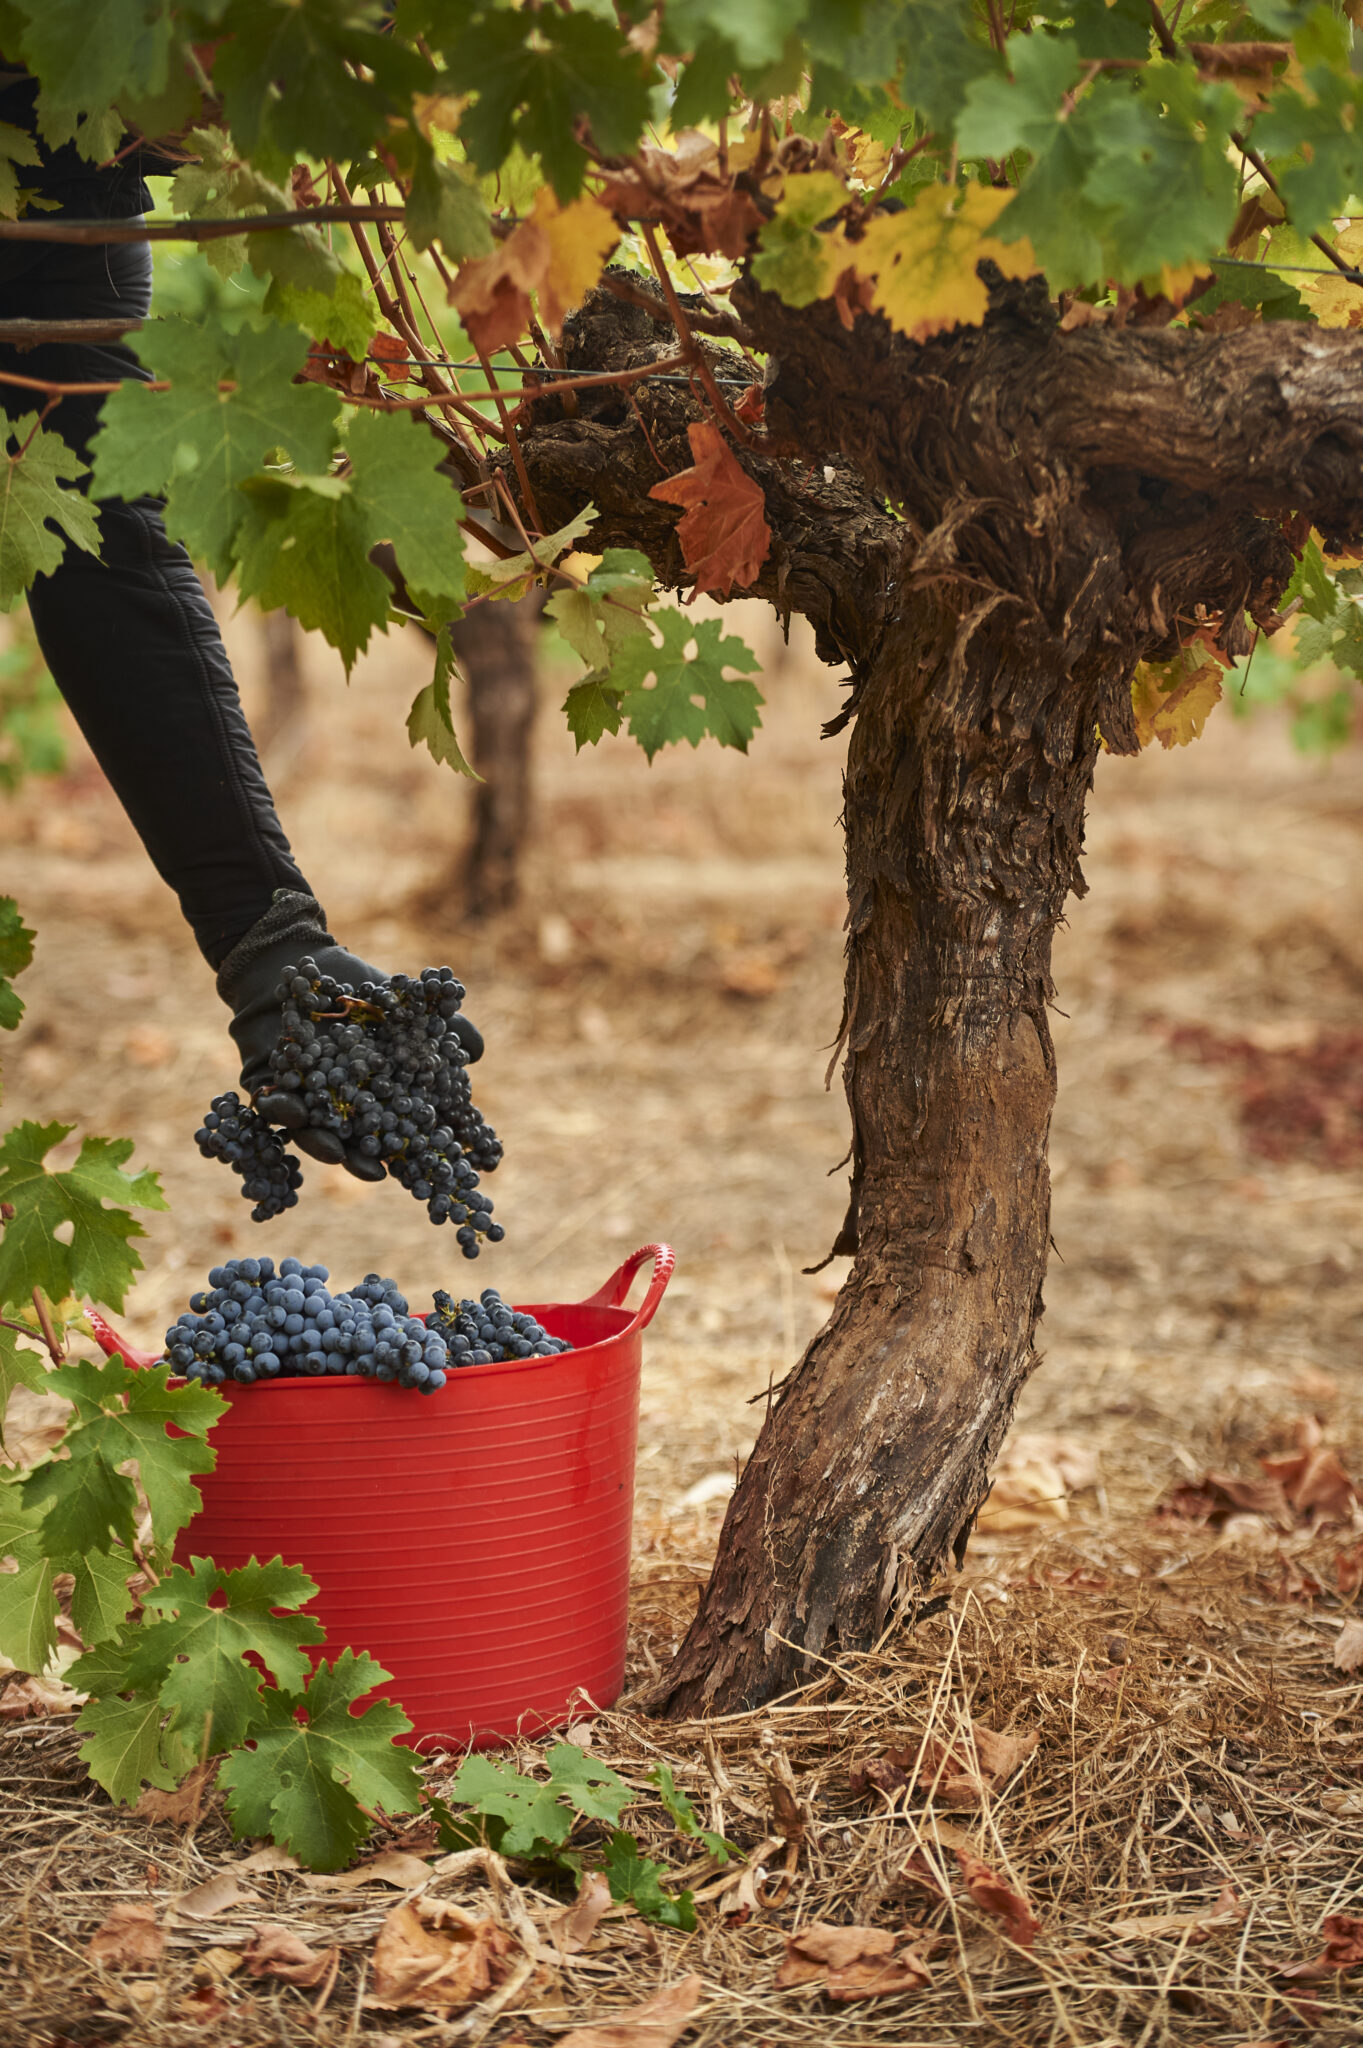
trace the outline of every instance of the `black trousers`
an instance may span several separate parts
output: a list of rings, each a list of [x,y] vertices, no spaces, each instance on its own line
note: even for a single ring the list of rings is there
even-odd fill
[[[28,600],[41,649],[62,694],[163,879],[175,890],[201,950],[214,968],[265,911],[276,889],[309,890],[293,859],[260,766],[216,621],[185,549],[168,541],[158,499],[101,504],[102,561],[70,546],[57,570],[35,581]],[[0,318],[145,318],[151,297],[151,256],[146,244],[75,246],[0,243]],[[0,345],[0,370],[65,382],[101,382],[148,375],[123,345],[46,344],[24,351]],[[99,397],[67,397],[46,420],[85,459],[99,419]],[[0,405],[11,420],[42,410],[43,394],[0,384]]]

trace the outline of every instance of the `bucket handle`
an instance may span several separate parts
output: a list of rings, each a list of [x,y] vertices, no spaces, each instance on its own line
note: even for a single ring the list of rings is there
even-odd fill
[[[152,1369],[165,1362],[165,1351],[154,1353],[138,1349],[122,1338],[104,1316],[87,1301],[83,1309],[95,1339],[103,1353],[109,1357],[119,1356],[130,1369]]]
[[[638,1248],[597,1292],[583,1301],[580,1306],[622,1306],[635,1276],[647,1260],[653,1259],[653,1271],[643,1299],[631,1322],[627,1327],[629,1331],[646,1327],[652,1320],[674,1271],[676,1260],[675,1250],[665,1244],[651,1243]]]

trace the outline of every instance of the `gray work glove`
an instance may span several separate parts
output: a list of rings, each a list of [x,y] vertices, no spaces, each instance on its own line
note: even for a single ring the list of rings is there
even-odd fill
[[[315,961],[320,972],[358,989],[363,982],[384,983],[389,977],[336,943],[328,932],[322,908],[307,894],[278,890],[268,911],[235,946],[218,971],[217,993],[233,1013],[230,1028],[241,1058],[241,1082],[264,1120],[287,1129],[296,1148],[323,1164],[340,1164],[360,1180],[377,1181],[387,1177],[383,1164],[346,1145],[334,1132],[305,1128],[306,1112],[301,1097],[272,1088],[268,1062],[279,1035],[282,1009],[277,992],[284,967],[297,965],[305,956]],[[454,1019],[454,1027],[471,1063],[481,1057],[484,1041],[474,1025],[462,1015]]]

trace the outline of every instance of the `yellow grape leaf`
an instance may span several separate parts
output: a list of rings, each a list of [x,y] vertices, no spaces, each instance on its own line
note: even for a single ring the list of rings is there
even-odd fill
[[[1331,275],[1298,277],[1293,280],[1322,327],[1341,328],[1363,324],[1363,287],[1337,273]],[[1338,254],[1355,269],[1363,265],[1363,221],[1347,228],[1333,239]]]
[[[539,301],[546,325],[555,337],[559,335],[566,312],[581,303],[589,290],[598,282],[604,262],[620,239],[620,229],[610,212],[587,195],[562,206],[548,185],[537,194],[533,216],[548,242],[548,260],[539,289]]]
[[[1221,666],[1217,661],[1198,662],[1190,650],[1184,650],[1170,662],[1161,664],[1139,663],[1132,681],[1132,698],[1137,736],[1143,749],[1156,739],[1166,750],[1175,745],[1184,746],[1202,735],[1209,714],[1222,699]]]
[[[1014,195],[1011,191],[973,184],[961,189],[941,184],[926,186],[902,212],[873,218],[861,242],[848,248],[857,271],[875,277],[871,303],[909,338],[920,342],[951,326],[980,324],[988,307],[987,289],[975,272],[981,258],[991,258],[1007,277],[1020,278],[1041,268],[1026,238],[1007,245],[989,234],[990,227]]]

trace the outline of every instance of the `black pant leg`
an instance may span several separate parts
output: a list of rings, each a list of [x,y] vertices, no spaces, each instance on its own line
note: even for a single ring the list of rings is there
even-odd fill
[[[185,550],[168,539],[157,500],[101,504],[101,561],[71,546],[56,571],[35,581],[28,598],[40,645],[60,690],[161,875],[176,892],[202,952],[215,968],[268,907],[276,889],[309,890],[292,856],[262,772],[214,616]],[[150,298],[150,257],[145,245],[17,248],[13,260],[0,266],[0,318],[144,317]],[[146,375],[123,347],[61,344],[24,351],[0,346],[0,369],[69,383]],[[47,419],[84,458],[98,422],[100,400],[69,397]],[[12,419],[39,408],[40,395],[0,385],[0,405]]]

